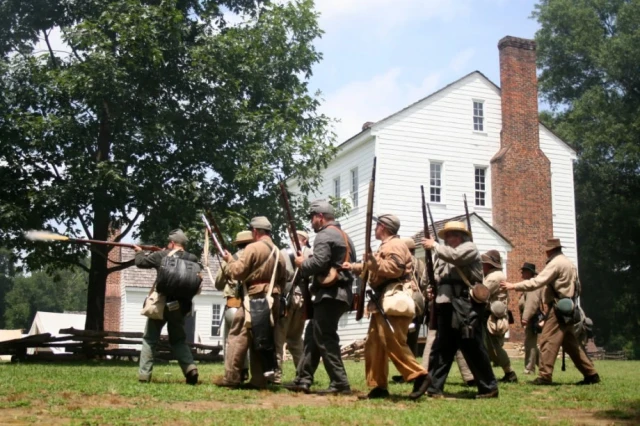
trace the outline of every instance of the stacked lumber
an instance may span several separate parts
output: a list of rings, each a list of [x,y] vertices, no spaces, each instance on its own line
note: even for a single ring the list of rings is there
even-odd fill
[[[140,348],[119,348],[114,345],[128,345],[141,347],[143,334],[138,332],[87,331],[71,328],[59,330],[60,336],[54,337],[49,333],[34,335],[23,338],[0,342],[0,355],[12,355],[12,361],[26,361],[30,360],[43,361],[82,360],[99,358],[106,359],[125,359],[132,360],[140,356]],[[222,346],[216,346],[192,343],[187,343],[191,350],[195,360],[202,361],[217,362],[222,361]],[[157,358],[167,360],[175,359],[171,351],[170,344],[166,336],[161,336],[157,349]],[[50,348],[64,348],[65,354],[55,354],[46,350]]]
[[[341,349],[341,357],[344,359],[349,359],[358,361],[364,358],[364,353],[365,339],[355,341],[348,345],[343,346]]]

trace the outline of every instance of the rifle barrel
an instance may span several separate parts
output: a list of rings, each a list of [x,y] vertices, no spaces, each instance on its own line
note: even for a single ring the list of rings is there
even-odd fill
[[[68,238],[67,242],[73,243],[86,244],[105,245],[110,246],[121,247],[134,248],[135,244],[98,240],[84,239]],[[163,249],[156,246],[150,245],[137,245],[144,250],[153,251],[159,251]],[[64,239],[60,241],[65,241]]]

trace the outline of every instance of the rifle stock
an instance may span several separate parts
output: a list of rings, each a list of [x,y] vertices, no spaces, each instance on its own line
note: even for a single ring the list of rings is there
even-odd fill
[[[212,216],[210,212],[207,212],[207,215],[202,214],[202,219],[215,245],[218,252],[221,256],[224,256],[226,252],[226,248],[221,241],[224,241],[221,232]],[[214,233],[210,224],[210,220],[214,224],[216,232]],[[208,215],[209,220],[207,218]]]
[[[296,225],[289,201],[288,193],[285,184],[282,180],[280,183],[281,194],[287,221],[287,230],[291,241],[294,246],[297,255],[302,253],[302,248],[298,239]],[[298,273],[302,281],[300,288],[304,302],[304,310],[306,318],[309,319],[313,318],[313,306],[311,302],[311,294],[309,288],[309,281],[307,277],[304,277]],[[295,287],[295,281],[292,286],[292,292]]]
[[[366,214],[365,239],[365,253],[363,261],[365,266],[361,278],[361,285],[357,295],[356,304],[356,321],[361,320],[364,314],[366,287],[369,280],[370,272],[366,266],[367,260],[372,251],[371,248],[372,224],[373,220],[373,206],[375,190],[375,183],[377,158],[374,156],[372,171],[372,176],[369,184],[368,201]]]
[[[433,260],[431,250],[425,250],[425,255],[427,274],[429,281],[429,285],[431,285],[433,289],[434,299],[430,302],[429,323],[429,329],[435,329],[437,325],[436,307],[435,300],[435,296],[437,293],[437,284],[435,280],[435,276]],[[422,208],[423,226],[425,239],[426,238],[430,239],[429,223],[427,217],[427,208],[430,215],[430,209],[427,204],[425,198],[424,186],[421,185]],[[434,228],[434,235],[437,235]]]

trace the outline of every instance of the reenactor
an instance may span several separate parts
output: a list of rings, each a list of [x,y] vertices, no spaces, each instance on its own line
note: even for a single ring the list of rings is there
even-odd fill
[[[231,279],[228,275],[226,262],[223,261],[215,280],[215,289],[222,291],[226,301],[223,316],[224,320],[223,339],[223,349],[225,363],[228,355],[227,348],[229,330],[231,329],[233,319],[242,302],[242,283],[238,281]],[[239,259],[242,255],[246,246],[251,243],[253,239],[251,231],[242,231],[237,234],[233,244],[238,250],[233,254],[234,259]],[[247,347],[244,364],[241,373],[241,382],[248,380],[248,369],[249,365],[248,354],[248,347]]]
[[[539,365],[538,335],[544,323],[543,318],[544,314],[542,300],[544,287],[531,292],[523,292],[519,300],[519,306],[521,317],[521,323],[525,330],[524,353],[525,357],[524,360],[525,364],[524,375],[535,374],[536,370]],[[536,276],[535,264],[525,262],[521,269],[521,276],[522,280],[528,280]]]
[[[436,258],[434,267],[438,293],[430,296],[435,298],[437,321],[437,335],[430,354],[429,374],[430,384],[428,390],[429,397],[443,398],[443,389],[456,352],[460,349],[474,377],[478,390],[477,398],[498,398],[498,387],[483,340],[482,318],[485,304],[474,300],[470,286],[474,283],[482,281],[482,264],[477,248],[470,238],[470,234],[463,222],[453,221],[447,223],[438,234],[446,244],[439,244],[435,240],[424,238],[422,244],[425,250],[434,250]]]
[[[284,293],[285,297],[284,302],[286,303],[285,314],[279,321],[275,331],[275,339],[278,368],[274,380],[274,384],[281,384],[282,378],[282,365],[284,354],[284,347],[286,343],[288,351],[291,353],[296,369],[302,357],[303,353],[303,342],[302,335],[305,327],[304,306],[304,301],[300,287],[304,281],[300,279],[300,273],[294,271],[293,262],[295,258],[295,254],[291,253],[292,261],[287,255],[287,268],[293,278],[287,282]],[[309,245],[309,236],[305,231],[297,230],[297,237],[302,248],[303,258],[307,259],[312,255],[312,251]]]
[[[155,351],[160,339],[161,331],[166,324],[172,351],[178,362],[186,379],[187,384],[195,385],[198,381],[198,372],[190,349],[186,342],[185,318],[192,310],[192,297],[187,298],[167,298],[166,305],[164,309],[163,319],[147,319],[140,356],[138,379],[142,382],[151,382]],[[199,263],[198,257],[183,250],[188,243],[188,239],[181,229],[171,231],[168,237],[168,243],[165,250],[145,254],[139,246],[135,245],[135,264],[138,268],[147,269],[159,269],[165,256],[171,255],[192,262]]]
[[[409,397],[416,400],[426,392],[428,384],[428,373],[416,360],[407,343],[407,334],[414,316],[401,316],[386,312],[391,328],[371,301],[367,310],[371,313],[369,328],[365,345],[365,367],[368,386],[373,388],[363,399],[389,398],[388,385],[388,364],[390,358],[406,382],[413,381],[413,390]],[[376,219],[375,238],[382,241],[378,251],[364,260],[370,272],[369,283],[381,305],[387,292],[404,291],[405,284],[410,283],[413,272],[412,256],[407,247],[397,235],[400,225],[400,220],[392,214],[383,214]],[[347,263],[343,267],[359,274],[365,266],[361,263]]]
[[[487,318],[485,322],[485,342],[488,352],[490,360],[496,365],[500,366],[506,375],[499,382],[512,383],[517,382],[517,375],[511,366],[511,362],[508,355],[503,347],[504,343],[504,336],[509,329],[508,312],[508,292],[500,288],[500,284],[505,278],[501,261],[501,256],[499,252],[495,250],[490,250],[481,256],[482,265],[484,278],[483,283],[489,290],[489,298],[487,302],[488,307]]]
[[[250,388],[265,388],[268,381],[272,381],[277,367],[274,342],[274,327],[278,321],[280,309],[280,294],[286,283],[286,265],[284,257],[271,239],[272,225],[266,217],[259,216],[251,219],[250,228],[254,242],[247,245],[242,255],[236,260],[228,252],[222,257],[227,264],[227,271],[231,279],[243,282],[244,298],[233,319],[228,338],[228,354],[225,364],[225,376],[220,386],[237,387],[241,384],[241,370],[244,363],[247,349],[249,347],[251,377]]]
[[[321,358],[330,380],[329,388],[316,392],[321,395],[341,394],[346,396],[352,393],[341,355],[338,331],[338,324],[341,317],[351,307],[353,278],[349,271],[340,270],[343,263],[354,257],[349,242],[348,236],[336,225],[333,206],[324,200],[315,200],[310,204],[309,219],[316,234],[313,247],[313,256],[305,258],[303,253],[298,254],[294,262],[303,277],[313,277],[311,292],[313,296],[313,317],[309,319],[305,332],[303,356],[298,366],[296,379],[284,386],[290,390],[309,394],[313,379]]]
[[[416,303],[416,315],[412,324],[410,327],[407,339],[407,344],[416,358],[418,355],[418,339],[421,327],[424,323],[425,315],[425,305],[423,293],[427,285],[423,286],[423,276],[425,272],[425,265],[423,260],[416,257],[415,252],[416,246],[413,238],[405,237],[400,239],[406,244],[409,251],[411,253],[413,269],[412,280],[416,286],[414,290],[414,300]],[[397,377],[394,376],[394,382]]]
[[[552,384],[552,376],[558,353],[562,346],[584,377],[577,385],[587,385],[600,383],[600,378],[592,362],[587,355],[574,333],[574,325],[572,321],[576,308],[576,300],[580,293],[580,286],[576,267],[572,263],[563,253],[560,240],[556,238],[547,239],[546,248],[547,262],[545,267],[536,277],[516,283],[502,282],[501,287],[508,290],[514,289],[520,291],[533,291],[541,288],[545,288],[543,299],[548,308],[548,314],[544,323],[540,337],[540,358],[539,377],[530,383],[537,385],[547,385]]]

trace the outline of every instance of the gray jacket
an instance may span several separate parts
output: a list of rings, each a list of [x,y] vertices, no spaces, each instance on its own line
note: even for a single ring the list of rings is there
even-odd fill
[[[355,261],[355,253],[352,242],[348,239],[348,243],[351,247],[347,247],[342,233],[335,228],[336,224],[331,222],[318,231],[314,241],[313,250],[313,256],[307,259],[302,263],[301,270],[302,275],[306,277],[314,276],[314,282],[311,289],[315,297],[314,303],[318,303],[324,299],[335,299],[350,304],[352,300],[352,290],[353,278],[351,273],[347,271],[341,271],[339,280],[336,284],[330,287],[320,287],[316,281],[318,276],[325,275],[331,267],[340,268],[345,258],[348,249],[350,253],[347,257],[347,261]]]
[[[476,246],[473,242],[464,242],[455,248],[441,244],[435,248],[436,260],[434,266],[434,273],[438,286],[436,303],[450,303],[454,295],[452,283],[466,287],[456,267],[460,268],[472,285],[477,282],[482,282],[483,278],[481,258]]]

